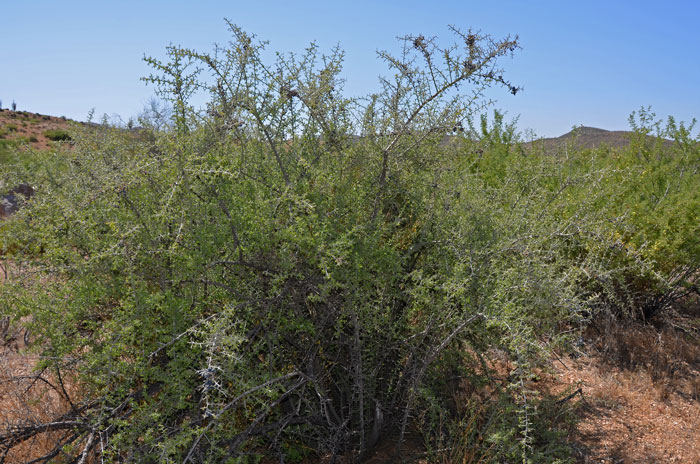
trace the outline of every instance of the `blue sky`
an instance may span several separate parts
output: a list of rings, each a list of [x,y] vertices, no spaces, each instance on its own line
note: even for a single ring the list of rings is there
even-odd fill
[[[15,100],[18,109],[83,120],[93,107],[97,114],[119,115],[125,119],[140,112],[154,92],[138,79],[151,71],[142,60],[144,54],[161,58],[168,43],[209,51],[214,42],[224,43],[229,39],[223,17],[269,41],[271,50],[300,51],[313,40],[326,50],[339,43],[346,51],[345,74],[348,93],[359,95],[378,89],[377,76],[386,70],[376,58],[376,50],[396,47],[396,37],[411,33],[448,38],[447,24],[477,29],[497,37],[518,33],[523,50],[502,62],[507,77],[525,89],[514,97],[504,90],[489,93],[510,119],[519,115],[519,129],[533,129],[538,136],[561,135],[577,124],[616,130],[628,128],[628,113],[650,104],[659,117],[673,116],[684,121],[700,116],[700,38],[697,21],[700,16],[700,1],[508,1],[349,1],[198,1],[156,0],[88,1],[4,0],[0,12],[0,98],[5,109]]]

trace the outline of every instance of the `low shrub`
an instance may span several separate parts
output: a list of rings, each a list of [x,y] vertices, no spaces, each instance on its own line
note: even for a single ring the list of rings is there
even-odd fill
[[[4,139],[0,140],[0,148],[7,148],[14,147],[17,145],[17,141],[14,139]]]
[[[69,132],[65,130],[55,129],[57,130],[48,130],[43,132],[43,135],[50,140],[55,141],[71,141],[71,136]]]

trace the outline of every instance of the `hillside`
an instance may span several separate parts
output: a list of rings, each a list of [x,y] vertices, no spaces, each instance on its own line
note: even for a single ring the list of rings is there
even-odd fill
[[[584,148],[593,148],[604,144],[613,147],[621,147],[627,145],[630,137],[633,133],[629,131],[610,131],[598,128],[588,127],[582,126],[552,140],[563,143],[568,142],[572,142],[578,146]]]
[[[565,147],[569,147],[577,149],[587,149],[605,146],[613,148],[622,148],[628,145],[634,132],[630,131],[611,131],[603,129],[591,127],[582,126],[576,128],[569,132],[558,137],[544,138],[538,139],[524,144],[524,149],[539,148],[547,152],[558,150]],[[667,140],[663,143],[667,145],[672,142]]]
[[[69,125],[72,121],[64,117],[58,117],[23,111],[13,111],[3,108],[0,112],[0,149],[12,146],[21,146],[25,144],[34,149],[45,149],[50,147],[51,143],[64,137],[62,132],[68,129]]]

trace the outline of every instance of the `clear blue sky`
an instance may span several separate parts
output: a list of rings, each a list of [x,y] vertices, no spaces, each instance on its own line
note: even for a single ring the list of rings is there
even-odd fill
[[[385,70],[376,57],[376,50],[394,48],[397,36],[410,33],[448,37],[448,23],[465,29],[472,27],[497,37],[518,33],[523,49],[502,63],[510,80],[526,89],[515,97],[504,91],[493,92],[498,108],[508,111],[508,117],[520,116],[519,129],[531,128],[540,136],[561,135],[577,124],[616,130],[628,128],[628,113],[650,104],[659,117],[673,116],[686,121],[700,116],[700,1],[643,1],[536,1],[378,1],[220,1],[134,0],[108,1],[4,0],[0,9],[0,98],[5,109],[15,99],[18,109],[84,120],[92,107],[99,114],[120,115],[125,119],[140,112],[154,91],[138,79],[149,72],[142,55],[161,56],[168,43],[209,51],[214,42],[224,43],[229,39],[223,17],[269,41],[271,50],[300,51],[313,39],[325,50],[339,43],[347,52],[345,74],[348,92],[360,95],[378,89],[376,76]]]

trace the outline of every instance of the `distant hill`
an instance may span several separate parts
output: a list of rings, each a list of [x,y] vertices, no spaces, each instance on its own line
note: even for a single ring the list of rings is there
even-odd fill
[[[594,148],[604,144],[613,147],[620,147],[628,145],[632,132],[628,131],[610,131],[598,128],[588,127],[582,126],[571,131],[555,139],[562,142],[573,142],[574,144],[583,148]]]
[[[608,146],[614,148],[621,148],[627,146],[630,142],[633,132],[629,131],[610,131],[598,128],[581,126],[561,136],[552,138],[544,138],[523,144],[525,148],[540,147],[544,146],[545,151],[555,150],[565,146],[572,146],[576,148],[595,148],[603,146]],[[663,144],[671,144],[671,140],[666,140]]]

